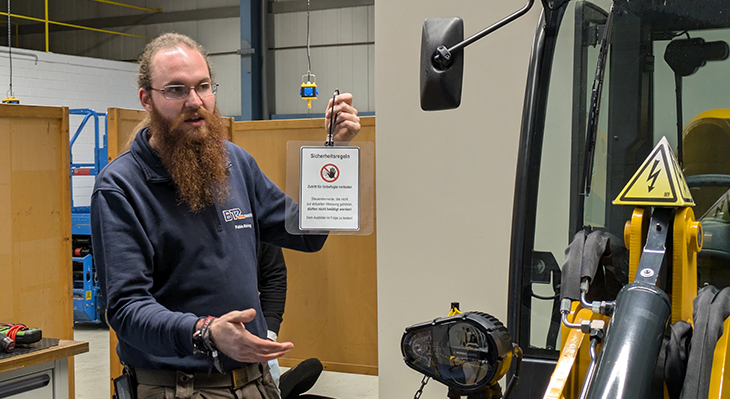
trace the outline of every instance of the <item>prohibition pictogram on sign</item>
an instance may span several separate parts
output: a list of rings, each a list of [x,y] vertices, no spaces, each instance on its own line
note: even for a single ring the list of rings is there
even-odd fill
[[[330,163],[323,166],[320,172],[320,174],[323,180],[328,183],[333,183],[339,178],[340,172],[336,165]]]

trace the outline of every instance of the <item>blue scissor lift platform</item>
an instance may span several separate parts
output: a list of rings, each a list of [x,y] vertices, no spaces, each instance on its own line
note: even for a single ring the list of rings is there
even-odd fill
[[[107,135],[107,113],[98,113],[91,109],[70,109],[68,114],[83,116],[84,118],[70,141],[71,150],[89,121],[93,119],[94,125],[94,163],[74,163],[73,158],[73,151],[70,155],[71,162],[72,218],[73,303],[74,309],[74,322],[89,323],[106,323],[104,302],[100,292],[96,269],[94,265],[91,244],[90,206],[75,206],[73,195],[73,178],[80,176],[96,176],[99,172],[108,162]],[[100,118],[103,118],[103,136],[100,138]]]

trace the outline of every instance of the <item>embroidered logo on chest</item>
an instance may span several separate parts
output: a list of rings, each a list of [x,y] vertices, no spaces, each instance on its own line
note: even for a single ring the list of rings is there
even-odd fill
[[[222,211],[225,222],[228,222],[252,218],[252,213],[244,213],[238,208],[234,208],[232,209],[224,210]]]

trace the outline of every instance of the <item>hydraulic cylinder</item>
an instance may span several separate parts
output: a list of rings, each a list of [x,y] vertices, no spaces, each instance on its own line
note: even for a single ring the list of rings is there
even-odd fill
[[[670,319],[671,309],[669,297],[659,288],[654,285],[643,283],[633,283],[623,287],[617,296],[615,311],[610,321],[605,340],[599,356],[597,369],[587,394],[587,399],[643,399],[648,397],[657,358],[661,348],[664,334]]]

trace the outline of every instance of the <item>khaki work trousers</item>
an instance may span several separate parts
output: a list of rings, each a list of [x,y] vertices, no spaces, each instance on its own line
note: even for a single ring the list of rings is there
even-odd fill
[[[262,376],[237,389],[221,387],[222,388],[208,388],[196,389],[195,386],[193,375],[178,373],[184,377],[175,379],[177,383],[175,387],[168,386],[163,386],[139,384],[137,390],[137,399],[280,399],[279,393],[269,371],[268,365],[262,365]]]

